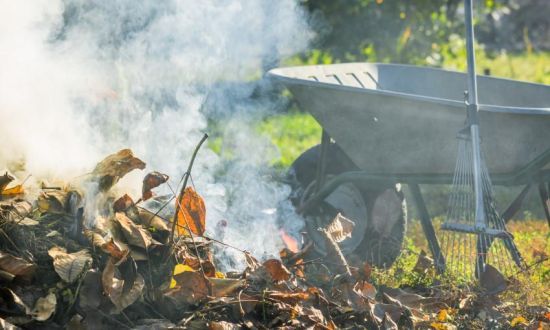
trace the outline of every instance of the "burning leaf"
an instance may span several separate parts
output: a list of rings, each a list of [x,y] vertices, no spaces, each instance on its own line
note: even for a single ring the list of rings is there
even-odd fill
[[[153,189],[164,183],[169,179],[168,175],[163,174],[159,172],[153,171],[155,172],[148,173],[143,180],[142,193],[142,200],[146,200],[152,197],[153,195],[151,191]]]
[[[115,220],[119,224],[126,242],[130,245],[146,249],[152,244],[152,238],[150,233],[141,226],[136,224],[123,213],[117,212],[115,215]]]
[[[488,294],[496,294],[505,291],[508,285],[508,283],[504,276],[495,268],[488,264],[485,267],[485,271],[481,274],[480,281],[481,286],[486,290]]]
[[[49,293],[46,297],[42,297],[37,300],[33,309],[32,314],[35,320],[40,321],[46,321],[52,316],[55,311],[57,305],[57,301],[55,293]]]
[[[290,273],[286,267],[279,260],[275,259],[269,259],[263,263],[262,268],[266,268],[265,269],[273,281],[284,281],[289,279],[290,277]]]
[[[107,191],[124,176],[131,171],[135,169],[145,169],[146,164],[138,158],[135,157],[130,149],[124,149],[108,156],[96,165],[96,166],[92,172],[92,176],[97,180],[101,191]]]
[[[68,254],[64,248],[58,247],[53,247],[47,252],[53,259],[54,268],[58,275],[67,283],[73,283],[93,260],[86,249],[74,253]]]
[[[114,212],[123,212],[127,210],[130,206],[134,205],[134,202],[130,196],[126,194],[123,195],[123,196],[118,199],[114,202],[113,207]]]
[[[52,190],[54,191],[42,192],[40,195],[37,202],[40,213],[46,213],[61,214],[66,213],[67,192],[59,190]]]
[[[10,188],[1,191],[1,195],[6,196],[10,196],[23,194],[24,192],[23,185],[20,184]]]
[[[181,235],[189,235],[188,228],[193,234],[201,236],[205,231],[205,219],[206,211],[204,201],[195,191],[192,187],[187,187],[184,191],[183,195],[178,198],[176,202],[176,208],[180,211],[176,214],[178,229],[178,233]]]
[[[290,235],[285,232],[285,231],[281,229],[280,232],[281,238],[286,247],[289,251],[293,253],[297,253],[299,250],[299,245],[297,241]]]
[[[349,237],[351,237],[355,224],[354,222],[346,218],[339,212],[331,222],[325,229],[325,230],[331,237],[336,243],[342,242],[344,240]]]
[[[34,274],[37,268],[35,264],[27,262],[23,259],[4,252],[0,252],[0,269],[16,276],[20,276],[26,279],[30,279]]]
[[[4,190],[10,182],[14,180],[15,178],[7,173],[6,171],[5,174],[1,176],[0,177],[0,192],[3,192]]]

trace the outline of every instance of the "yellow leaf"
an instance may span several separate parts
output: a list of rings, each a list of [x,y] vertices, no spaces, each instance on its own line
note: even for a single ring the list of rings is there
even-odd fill
[[[182,274],[180,273],[187,272],[194,272],[194,269],[187,265],[181,264],[177,264],[174,268],[174,269],[173,275]],[[177,284],[177,283],[174,278],[171,279],[170,288],[174,288]]]
[[[25,193],[22,185],[16,185],[16,186],[6,189],[1,192],[1,194],[5,196],[12,195],[17,195]]]
[[[215,278],[224,279],[225,277],[225,276],[222,272],[216,271],[215,274]]]
[[[448,317],[449,317],[447,309],[443,309],[439,311],[437,315],[437,319],[439,322],[443,322],[447,321]]]
[[[516,316],[516,317],[512,319],[510,323],[512,327],[517,326],[515,325],[522,324],[527,325],[528,323],[528,322],[524,317],[520,315],[521,316]]]
[[[438,330],[448,330],[448,326],[446,324],[438,322],[433,322],[430,325],[433,329]]]

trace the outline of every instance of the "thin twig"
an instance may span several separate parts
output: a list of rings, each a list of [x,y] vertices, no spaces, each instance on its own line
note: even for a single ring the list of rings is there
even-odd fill
[[[196,157],[199,150],[202,145],[206,140],[208,138],[208,134],[205,133],[199,143],[196,147],[193,153],[189,164],[186,172],[185,173],[185,177],[178,197],[184,196],[186,186],[189,177]],[[173,219],[173,223],[170,238],[170,242],[174,243],[174,238],[177,220],[177,217],[181,208],[179,202],[179,198],[178,198],[178,202],[176,206],[176,210]]]

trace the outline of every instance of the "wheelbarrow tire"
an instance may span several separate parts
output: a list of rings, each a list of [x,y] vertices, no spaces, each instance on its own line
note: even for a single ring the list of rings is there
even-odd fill
[[[406,230],[406,203],[400,186],[370,187],[354,184],[360,192],[367,209],[367,227],[363,238],[355,250],[347,255],[348,261],[353,264],[367,261],[370,265],[381,268],[391,266],[400,254]],[[289,169],[289,178],[293,185],[292,202],[298,206],[305,190],[315,179],[317,165],[321,149],[319,144],[302,153],[294,162]],[[358,168],[341,149],[337,144],[330,143],[327,152],[326,175],[337,175],[345,172],[358,170]],[[313,252],[314,257],[319,257],[318,253]],[[313,230],[310,226],[306,226],[309,231]]]

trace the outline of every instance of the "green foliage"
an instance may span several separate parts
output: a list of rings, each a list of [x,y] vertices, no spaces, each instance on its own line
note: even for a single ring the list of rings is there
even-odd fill
[[[273,161],[273,165],[280,168],[288,168],[297,157],[303,152],[309,148],[319,143],[321,135],[321,126],[309,115],[296,111],[292,111],[287,114],[274,116],[268,118],[259,125],[258,130],[269,137],[274,145],[278,146],[280,150],[280,158]]]

